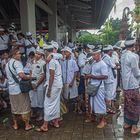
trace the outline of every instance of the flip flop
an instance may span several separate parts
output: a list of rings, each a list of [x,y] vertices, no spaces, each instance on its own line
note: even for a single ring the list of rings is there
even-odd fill
[[[59,128],[61,126],[59,124],[55,124],[53,125],[55,128]]]
[[[127,129],[131,128],[131,124],[130,127],[128,124],[127,126],[125,125],[122,127],[125,129]]]
[[[114,110],[108,109],[107,112],[109,114],[115,114],[116,112]]]
[[[28,131],[34,128],[31,126],[27,128],[25,128],[25,131]]]
[[[41,127],[39,128],[34,129],[38,132],[47,132],[48,130],[49,129],[45,129]]]

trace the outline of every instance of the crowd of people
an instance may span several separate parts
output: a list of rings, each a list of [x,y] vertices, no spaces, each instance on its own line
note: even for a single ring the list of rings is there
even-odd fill
[[[37,121],[45,120],[42,125],[35,130],[45,132],[49,130],[49,125],[52,125],[57,128],[60,127],[60,123],[63,119],[63,114],[68,113],[71,109],[81,115],[85,115],[85,122],[90,123],[98,116],[100,119],[97,128],[103,128],[107,124],[106,117],[107,113],[116,114],[116,109],[114,104],[117,94],[116,89],[121,87],[123,89],[124,101],[124,129],[131,128],[131,133],[136,134],[140,131],[137,126],[139,118],[140,110],[139,79],[140,75],[139,62],[139,57],[135,49],[135,39],[129,39],[125,41],[125,47],[122,48],[117,46],[108,45],[104,46],[98,45],[82,44],[78,43],[74,45],[68,44],[62,48],[55,41],[45,42],[41,48],[29,31],[25,35],[21,33],[17,34],[13,32],[9,34],[5,32],[4,28],[0,27],[0,54],[1,60],[0,83],[1,92],[0,99],[0,106],[6,108],[8,103],[8,99],[9,97],[13,121],[12,127],[16,130],[19,128],[18,121],[18,116],[20,115],[25,124],[25,130],[33,129],[30,123],[30,119],[34,118]],[[27,93],[21,93],[20,81],[23,79],[26,80],[31,80],[31,90]],[[96,93],[93,97],[86,92],[94,87],[96,88]],[[69,106],[70,103],[74,106]]]

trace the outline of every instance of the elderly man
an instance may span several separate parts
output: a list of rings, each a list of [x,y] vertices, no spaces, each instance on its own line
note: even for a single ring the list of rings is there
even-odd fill
[[[107,107],[107,113],[115,113],[115,112],[112,107],[113,102],[111,101],[113,100],[115,96],[114,87],[114,83],[116,76],[116,74],[114,70],[116,66],[111,57],[113,52],[113,47],[110,45],[106,46],[108,47],[103,48],[104,54],[102,58],[102,60],[106,63],[108,71],[108,79],[105,80],[105,89],[106,93],[105,91],[105,96]]]
[[[32,76],[36,78],[36,80],[32,82],[33,88],[32,92],[31,90],[30,92],[31,106],[33,110],[33,114],[39,113],[37,114],[39,115],[37,119],[39,121],[43,119],[43,115],[44,99],[44,81],[45,77],[44,70],[45,61],[43,59],[44,54],[44,50],[40,48],[37,48],[36,50],[34,63],[31,65],[32,75]]]
[[[134,39],[130,39],[125,41],[126,49],[126,50],[121,57],[121,61],[122,75],[122,81],[124,96],[124,129],[131,128],[131,132],[132,134],[136,134],[139,133],[139,130],[137,126],[139,120],[140,110],[140,102],[139,85],[140,72],[139,65],[139,60],[136,54],[132,52],[135,46],[135,41]]]
[[[63,84],[62,83],[62,75],[61,66],[58,61],[58,60],[53,59],[52,56],[53,50],[53,46],[50,44],[47,45],[47,44],[42,47],[45,49],[46,59],[47,64],[46,67],[46,85],[45,83],[46,87],[47,85],[45,98],[44,105],[44,122],[42,126],[36,131],[48,131],[48,122],[51,121],[52,121],[53,125],[58,128],[59,127],[60,109],[60,97],[62,89]]]
[[[100,115],[101,118],[99,124],[98,123],[97,128],[103,128],[106,124],[106,122],[104,116],[106,114],[106,110],[105,95],[104,80],[106,80],[108,77],[108,73],[107,66],[103,60],[101,58],[101,50],[98,48],[97,48],[93,49],[93,51],[92,55],[94,62],[92,64],[91,69],[91,73],[86,75],[86,77],[91,79],[90,82],[91,85],[98,87],[98,89],[97,93],[93,98],[91,95],[90,100],[91,110],[95,113]]]
[[[32,38],[32,33],[28,32],[26,34],[25,47],[26,45],[26,55],[28,56],[30,52],[35,52],[35,50],[37,46],[36,40]]]

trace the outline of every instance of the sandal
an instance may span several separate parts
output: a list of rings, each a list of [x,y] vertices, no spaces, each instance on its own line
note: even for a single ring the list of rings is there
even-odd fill
[[[25,131],[28,131],[34,128],[30,125],[27,127],[25,127]]]
[[[111,109],[107,109],[107,113],[110,114],[115,114],[116,112],[115,111]]]
[[[59,128],[61,126],[59,124],[55,124],[54,122],[53,126],[56,128]]]
[[[92,122],[92,120],[91,119],[87,119],[83,122],[88,123]]]
[[[43,127],[38,128],[34,129],[39,132],[47,132],[48,131],[48,127],[47,129]]]

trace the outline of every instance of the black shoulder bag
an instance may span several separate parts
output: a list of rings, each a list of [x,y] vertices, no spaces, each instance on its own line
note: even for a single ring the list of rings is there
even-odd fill
[[[18,79],[11,70],[9,64],[8,65],[9,69],[12,75],[12,77],[17,84],[19,84],[21,91],[21,93],[30,93],[28,92],[33,89],[32,88],[31,80],[26,80],[22,79],[19,81]],[[12,66],[15,70],[14,66],[15,60],[12,65]]]
[[[101,80],[98,86],[96,86],[91,84],[91,82],[88,83],[86,90],[86,92],[88,95],[93,97],[97,95],[95,94],[97,94],[100,87],[102,83],[102,82]],[[93,64],[94,63],[90,64],[93,65]],[[92,67],[92,66],[91,65],[91,67]]]

